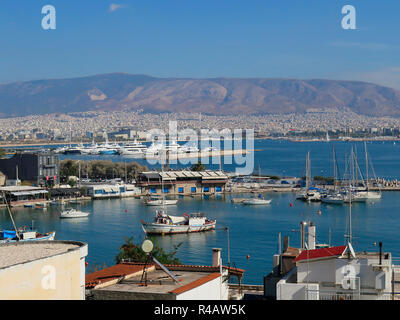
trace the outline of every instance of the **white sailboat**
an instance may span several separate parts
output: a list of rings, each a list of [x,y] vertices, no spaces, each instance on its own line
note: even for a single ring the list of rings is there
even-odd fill
[[[369,165],[369,161],[367,148],[365,140],[364,142],[365,159],[366,165],[366,196],[367,200],[372,200],[381,199],[382,195],[380,188],[378,192],[373,191],[369,190],[369,169],[368,171]],[[374,170],[371,161],[371,166],[374,176],[374,180],[376,181],[375,171]]]
[[[335,148],[333,144],[333,160],[334,176],[333,174],[334,182],[334,190],[331,192],[321,197],[321,201],[324,203],[333,204],[343,204],[344,200],[344,195],[337,191],[337,181],[338,171],[336,159]]]

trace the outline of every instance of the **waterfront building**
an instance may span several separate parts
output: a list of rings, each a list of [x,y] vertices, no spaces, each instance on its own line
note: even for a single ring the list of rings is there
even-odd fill
[[[87,195],[94,199],[105,198],[111,198],[130,197],[140,195],[141,191],[140,189],[134,185],[130,184],[109,184],[105,185],[101,184],[99,185],[84,185],[87,189]]]
[[[19,206],[23,206],[25,204],[29,204],[41,202],[46,202],[47,198],[48,191],[43,189],[43,188],[31,186],[6,186],[4,187],[0,187],[0,195],[3,199],[3,195],[4,195],[9,205],[13,207]]]
[[[88,253],[88,247],[86,243],[71,241],[26,241],[24,242],[17,242],[0,245],[0,277],[1,281],[0,292],[0,300],[85,300],[85,258]]]
[[[223,267],[221,257],[221,250],[216,247],[213,251],[213,264],[210,266],[188,265],[159,265],[153,262],[146,265],[146,273],[144,274],[145,263],[140,263],[124,262],[86,275],[86,286],[88,299],[101,300],[227,300],[233,297],[234,292],[229,289],[228,281],[229,277],[234,276],[239,279],[239,285],[245,270],[224,266]]]
[[[144,172],[139,175],[137,182],[137,186],[142,188],[142,193],[149,194],[171,194],[175,195],[194,194],[210,194],[221,193],[225,191],[225,186],[228,181],[227,175],[220,171],[195,171],[184,170],[180,171],[168,171],[160,172],[154,171]]]
[[[59,155],[52,152],[43,151],[32,153],[16,153],[11,158],[5,159],[0,159],[0,171],[6,176],[7,180],[19,180],[28,182],[34,185],[50,187],[59,184]]]

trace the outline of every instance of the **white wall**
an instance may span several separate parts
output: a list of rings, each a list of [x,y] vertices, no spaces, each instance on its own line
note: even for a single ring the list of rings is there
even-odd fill
[[[313,261],[308,263],[306,262],[299,262],[297,265],[297,283],[306,282],[335,282],[335,270],[336,272],[335,258],[328,259]]]
[[[303,283],[299,284],[295,283],[287,283],[281,280],[277,285],[277,300],[318,300],[319,298],[318,292],[319,286],[318,284],[307,284],[309,285]],[[309,291],[307,296],[307,287]]]
[[[177,295],[176,300],[228,300],[228,286],[227,281],[222,283],[222,276],[212,280],[200,286],[194,288],[181,294]]]

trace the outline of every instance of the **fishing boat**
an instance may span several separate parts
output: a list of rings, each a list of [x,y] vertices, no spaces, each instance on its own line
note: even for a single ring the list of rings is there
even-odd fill
[[[28,203],[24,204],[24,207],[27,208],[34,208],[35,206],[35,204],[31,203]]]
[[[37,241],[54,240],[55,236],[55,231],[50,232],[43,234],[36,231],[33,227],[33,220],[32,225],[29,231],[27,231],[26,226],[19,228],[16,227],[10,207],[3,191],[3,198],[5,202],[9,215],[13,225],[14,230],[4,230],[0,231],[0,243],[4,243],[24,241]]]
[[[0,243],[5,243],[25,241],[50,241],[54,240],[56,231],[54,231],[43,234],[35,231],[33,230],[28,231],[24,228],[18,230],[18,234],[17,235],[17,231],[5,230],[0,231]]]
[[[74,209],[69,209],[71,210],[67,210],[62,212],[61,211],[60,218],[80,218],[89,216],[90,213],[86,212],[79,211]]]
[[[143,219],[141,221],[143,230],[147,234],[174,234],[185,233],[202,232],[207,231],[214,230],[216,226],[216,220],[210,220],[201,213],[194,213],[188,214],[184,213],[182,217],[168,215],[165,210],[157,210],[155,214],[153,222],[144,222]]]

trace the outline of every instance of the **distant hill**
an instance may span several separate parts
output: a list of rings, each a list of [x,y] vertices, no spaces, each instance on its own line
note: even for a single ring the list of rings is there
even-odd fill
[[[76,112],[95,110],[133,110],[142,109],[146,112],[156,113],[167,112],[199,112],[219,115],[232,114],[303,113],[312,108],[336,109],[346,107],[358,114],[374,116],[400,116],[400,91],[370,83],[356,81],[280,79],[258,78],[225,78],[199,79],[157,78],[144,75],[133,75],[121,73],[114,73],[70,79],[40,80],[13,83],[0,85],[0,116],[5,117],[39,114]]]

